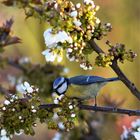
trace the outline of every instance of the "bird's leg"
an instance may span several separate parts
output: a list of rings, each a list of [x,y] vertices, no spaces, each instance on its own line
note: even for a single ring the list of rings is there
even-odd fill
[[[97,102],[96,98],[97,99],[95,94],[95,100],[94,98],[95,103],[94,106],[97,106]]]

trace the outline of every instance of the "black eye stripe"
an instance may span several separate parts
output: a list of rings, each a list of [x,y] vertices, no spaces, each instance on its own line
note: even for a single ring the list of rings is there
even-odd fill
[[[62,86],[65,82],[67,83],[67,81],[63,80],[65,81],[63,82],[59,85],[57,86],[56,90]]]

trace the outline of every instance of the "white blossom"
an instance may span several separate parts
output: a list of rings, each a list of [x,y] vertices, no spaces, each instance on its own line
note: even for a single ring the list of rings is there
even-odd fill
[[[56,34],[56,38],[57,44],[59,42],[64,43],[65,41],[69,41],[70,39],[70,38],[66,32],[64,31],[59,31],[57,35]]]
[[[96,18],[96,23],[99,24],[101,22],[99,18]]]
[[[22,116],[19,116],[20,121],[22,118]]]
[[[47,49],[41,53],[44,55],[47,62],[51,62],[55,61],[56,58],[57,60],[57,62],[61,62],[63,58],[62,52],[60,53],[62,54],[57,54],[56,52],[49,50],[51,49]],[[62,49],[60,50],[62,51]]]
[[[13,113],[15,110],[15,108],[12,108]]]
[[[89,66],[88,69],[91,70],[94,68],[91,66]]]
[[[63,94],[59,96],[58,99],[61,100],[62,100],[62,98],[66,95]]]
[[[82,68],[85,70],[87,70],[87,66],[83,63],[81,63],[80,66]]]
[[[72,119],[73,118],[77,115],[73,113],[71,115]]]
[[[5,111],[6,109],[6,107],[2,107],[2,110]]]
[[[11,99],[16,100],[14,99],[18,99],[18,96],[17,95],[13,95],[12,94]]]
[[[21,83],[16,85],[16,90],[21,93],[25,94],[27,92],[22,88],[21,84],[22,85]],[[13,99],[14,99],[14,98],[13,97]]]
[[[67,52],[66,57],[70,60],[68,61],[72,61],[71,62],[75,60],[75,57],[73,55],[71,58]]]
[[[31,108],[34,109],[36,107],[32,105]]]
[[[127,139],[129,134],[129,130],[124,126],[123,127],[123,133],[121,135],[121,140]]]
[[[106,26],[111,26],[111,23],[107,23]]]
[[[57,93],[55,92],[53,92],[52,95],[53,98],[55,98],[59,97]]]
[[[75,57],[74,56],[70,58],[69,57],[69,61],[71,61],[71,62],[75,60]]]
[[[95,10],[96,9],[97,12],[100,8],[99,6],[96,6]]]
[[[93,9],[95,6],[95,5],[93,1],[91,0],[84,0],[84,3],[87,5],[92,5]]]
[[[14,99],[10,99],[10,102],[14,102]]]
[[[64,124],[61,122],[60,123],[59,121],[58,126],[61,130],[64,130],[65,128]]]
[[[57,58],[57,62],[61,62],[63,58],[62,56],[58,55]]]
[[[0,140],[10,140],[10,138],[6,136],[7,133],[5,129],[2,129],[0,132]]]
[[[70,36],[67,40],[67,42],[71,44],[72,42],[73,44],[73,41],[71,37]]]
[[[25,82],[21,84],[21,83],[16,85],[16,87],[17,91],[22,92],[20,93],[26,94],[26,92],[31,93],[33,92],[33,89],[28,82],[25,81]],[[14,94],[12,98],[14,99],[18,99],[19,98],[15,95]]]
[[[58,3],[55,3],[54,6],[55,9],[59,8],[58,7]]]
[[[67,51],[69,53],[71,53],[73,51],[72,48],[68,48]]]
[[[36,109],[32,109],[31,112],[36,113],[38,111]]]
[[[52,140],[61,140],[62,134],[58,132],[56,134],[55,132],[54,138],[53,136]]]
[[[68,34],[64,31],[58,31],[58,33],[54,34],[52,33],[52,29],[50,28],[48,29],[44,32],[44,35],[45,43],[48,48],[52,48],[57,47],[57,45],[59,42],[64,43],[66,41],[71,42],[71,40],[72,40],[70,36],[68,36]]]
[[[73,109],[73,105],[71,105],[70,104],[69,109]]]
[[[135,128],[140,127],[140,119],[136,119],[138,120],[132,122],[131,125],[134,129]]]
[[[6,136],[2,136],[1,138],[0,136],[0,140],[10,140],[10,138]]]
[[[136,140],[140,140],[140,132],[134,132],[134,134],[133,134],[136,139]]]
[[[127,129],[124,125],[123,128],[124,130],[122,135],[121,136],[121,140],[127,139],[130,135],[131,136],[135,137],[136,140],[140,140],[140,119],[138,119],[136,120],[131,123],[131,128]]]
[[[77,17],[78,13],[76,10],[74,12],[73,10],[70,14],[71,17]]]
[[[92,70],[92,66],[87,67],[85,63],[81,63],[80,66],[82,68],[85,70]]]
[[[23,90],[29,92],[27,93],[32,93],[33,91],[33,89],[28,82],[25,81],[22,85],[21,83],[21,88],[22,86]]]
[[[74,25],[78,27],[81,26],[82,22],[81,24],[80,20],[74,20],[73,23],[76,24]]]
[[[10,101],[9,100],[5,100],[4,103],[5,105],[9,105],[10,103]]]
[[[53,119],[53,120],[57,120],[59,117],[56,112],[55,114],[54,112]]]
[[[35,127],[37,127],[37,124],[35,123],[32,125]]]
[[[44,37],[46,46],[51,48],[53,45],[56,45],[56,41],[55,34],[52,34],[52,29],[50,28],[48,29],[44,32]]]
[[[76,5],[76,9],[77,7],[79,9],[81,6],[80,2],[79,4],[78,2]]]
[[[59,102],[59,100],[58,99],[54,99],[54,104],[58,104]]]
[[[56,53],[55,53],[51,51],[49,50],[51,49],[48,49],[42,52],[42,54],[45,55],[45,58],[47,62],[53,62],[54,61],[56,57]]]
[[[0,135],[3,136],[7,134],[6,130],[4,129],[2,129]]]

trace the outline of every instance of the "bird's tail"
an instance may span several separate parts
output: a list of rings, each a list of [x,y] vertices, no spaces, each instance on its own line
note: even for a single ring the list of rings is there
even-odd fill
[[[117,77],[113,77],[115,78],[110,78],[106,79],[107,82],[111,82],[121,80]]]

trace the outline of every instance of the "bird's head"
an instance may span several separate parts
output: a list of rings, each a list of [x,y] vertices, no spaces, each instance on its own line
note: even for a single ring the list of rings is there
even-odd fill
[[[53,83],[53,90],[59,95],[65,94],[66,90],[67,92],[68,84],[68,79],[63,77],[59,77],[55,79]]]

